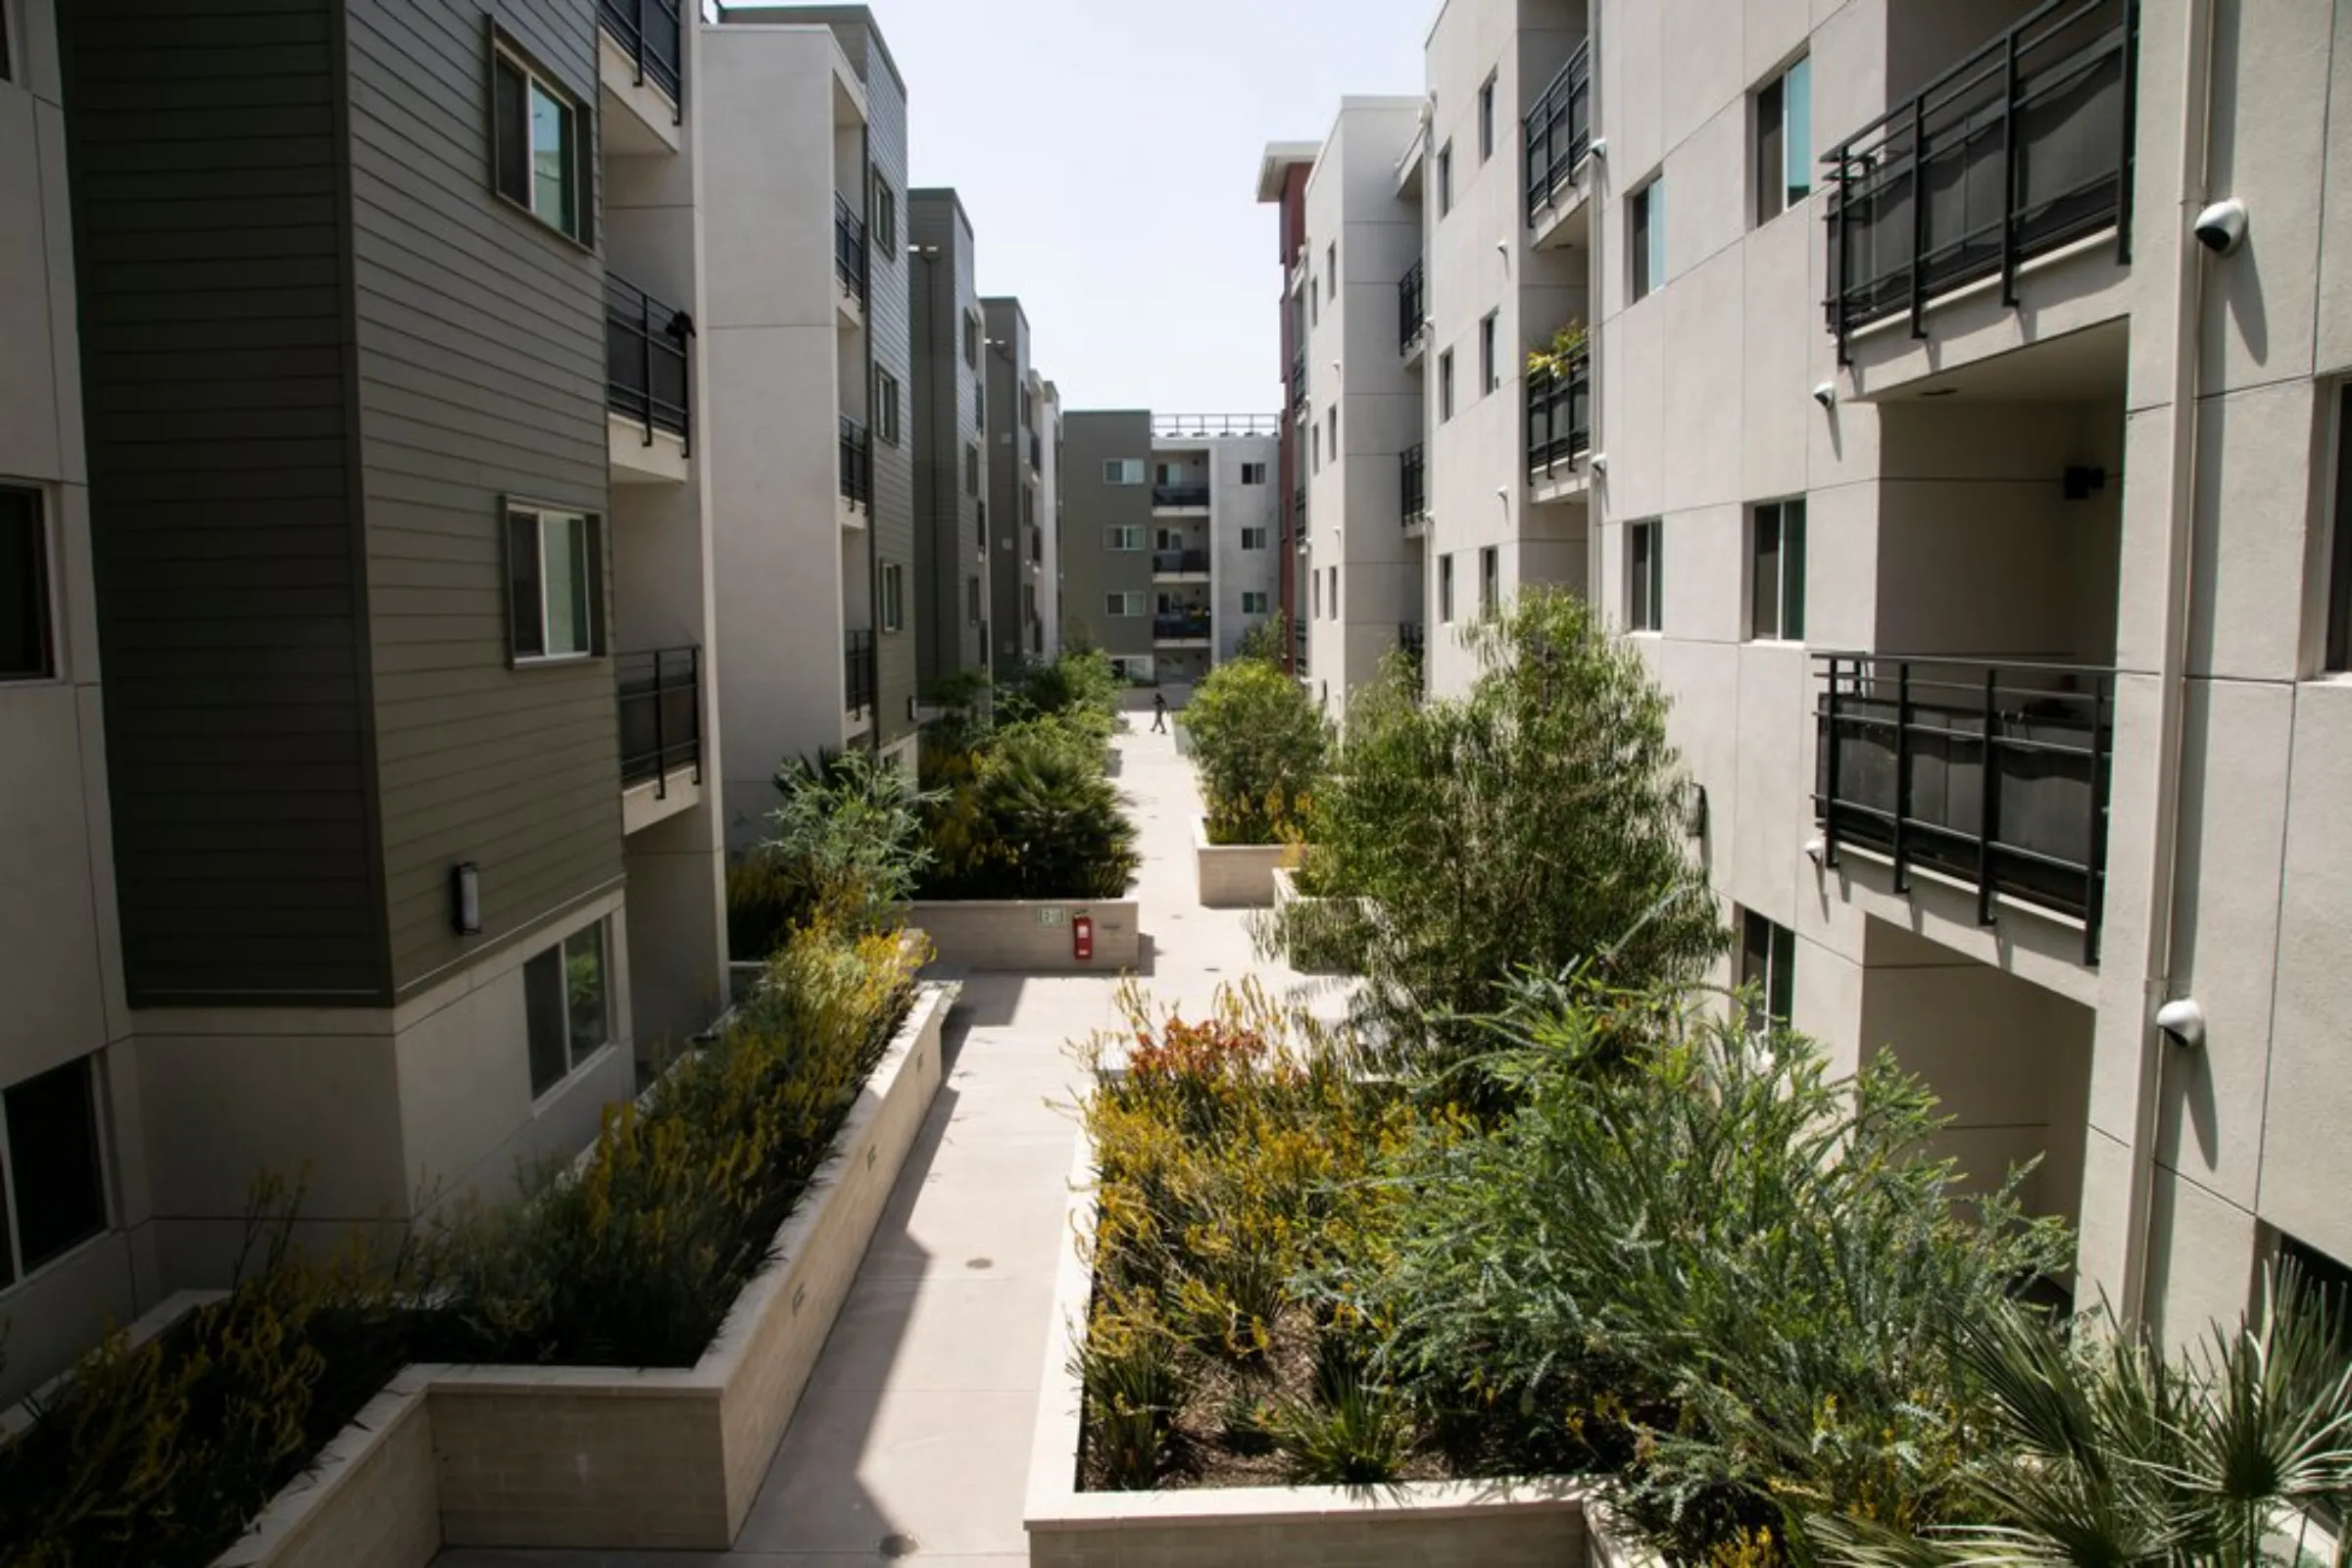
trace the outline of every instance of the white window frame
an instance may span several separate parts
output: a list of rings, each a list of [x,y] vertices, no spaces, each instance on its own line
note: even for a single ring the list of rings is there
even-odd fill
[[[1500,609],[1499,548],[1494,545],[1480,548],[1479,557],[1480,577],[1479,584],[1479,608],[1482,618],[1494,616]]]
[[[1481,319],[1479,340],[1480,360],[1481,396],[1490,395],[1498,390],[1500,382],[1499,366],[1499,311],[1491,312]]]
[[[1638,303],[1660,290],[1666,280],[1666,264],[1664,181],[1662,173],[1653,176],[1629,194],[1627,223],[1628,302]],[[1633,219],[1637,203],[1642,218],[1638,224]],[[1637,236],[1646,239],[1646,244],[1637,250]]]
[[[1750,1039],[1763,1039],[1775,1027],[1788,1028],[1793,1008],[1793,989],[1795,958],[1795,933],[1751,908],[1741,907],[1739,925],[1736,983],[1741,991],[1754,982],[1761,993],[1760,1004],[1746,1006],[1742,1025]],[[1761,973],[1751,972],[1758,934],[1762,939]]]
[[[1438,390],[1439,421],[1444,424],[1454,416],[1455,410],[1453,351],[1449,348],[1442,352],[1439,359]]]
[[[1453,554],[1449,552],[1440,556],[1438,584],[1439,615],[1441,623],[1451,623],[1454,619],[1454,590]]]
[[[1495,115],[1499,74],[1492,72],[1480,89],[1478,99],[1478,136],[1480,163],[1482,167],[1492,158],[1495,145]]]
[[[1438,154],[1436,167],[1439,206],[1438,216],[1441,220],[1449,215],[1454,205],[1452,145],[1449,138],[1441,148]]]
[[[1630,633],[1646,635],[1662,633],[1663,604],[1663,518],[1653,517],[1628,522],[1626,544],[1626,622]],[[1635,540],[1638,534],[1645,541],[1648,572],[1645,584],[1636,582]]]
[[[1811,129],[1810,55],[1800,55],[1770,75],[1750,95],[1750,174],[1755,223],[1759,226],[1802,205],[1814,189],[1814,168],[1810,147]],[[1780,152],[1778,177],[1767,186],[1764,155],[1766,147],[1765,109],[1769,96],[1776,93]],[[1792,78],[1800,81],[1802,110],[1792,124],[1789,111]],[[1803,177],[1803,186],[1791,188],[1791,175]]]
[[[510,626],[509,650],[512,663],[518,667],[579,662],[604,657],[606,638],[603,572],[604,553],[599,514],[511,500],[506,507],[508,551],[508,599],[511,616],[514,614],[515,563],[513,558],[516,520],[533,519],[532,541],[537,553],[535,564],[538,651],[523,651],[518,644],[519,626]],[[548,556],[550,526],[577,524],[582,549],[576,580],[585,587],[587,621],[585,648],[551,651]]]

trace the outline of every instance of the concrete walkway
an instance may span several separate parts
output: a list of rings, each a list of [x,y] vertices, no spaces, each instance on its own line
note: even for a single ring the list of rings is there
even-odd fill
[[[1075,1070],[1064,1045],[1116,1022],[1111,978],[972,975],[946,1032],[947,1076],[735,1550],[722,1554],[451,1550],[438,1568],[636,1568],[706,1562],[809,1568],[913,1559],[992,1568],[1028,1562],[1021,1513],[1056,1265],[1066,1244],[1067,1177],[1076,1152]],[[1191,823],[1200,808],[1190,765],[1138,715],[1119,742],[1120,786],[1131,800],[1145,857],[1139,884],[1146,982],[1156,1000],[1203,1008],[1219,983],[1255,972],[1270,990],[1325,985],[1254,959],[1244,911],[1205,910],[1195,902]]]

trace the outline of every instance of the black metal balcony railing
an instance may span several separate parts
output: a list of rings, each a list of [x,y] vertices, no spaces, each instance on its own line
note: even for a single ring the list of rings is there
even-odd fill
[[[1561,371],[1531,371],[1526,378],[1528,466],[1531,476],[1542,476],[1557,464],[1581,458],[1591,449],[1591,365],[1589,352],[1579,352]]]
[[[870,432],[855,421],[843,416],[840,419],[839,488],[842,499],[853,507],[865,506],[870,512],[872,491],[872,453]]]
[[[1029,466],[1032,471],[1042,471],[1042,445],[1041,438],[1033,432],[1029,438]]]
[[[1152,557],[1152,569],[1155,574],[1206,573],[1210,570],[1209,554],[1206,550],[1178,550],[1155,552]]]
[[[1294,492],[1292,511],[1297,540],[1302,548],[1306,545],[1308,537],[1308,518],[1305,487],[1301,486]]]
[[[2051,0],[1824,156],[1828,181],[1829,326],[1845,361],[1850,332],[1863,324],[1908,310],[1913,337],[1924,336],[1923,312],[1929,298],[1976,279],[1998,274],[2003,305],[2013,305],[2020,262],[2114,226],[2119,260],[2128,263],[2133,159],[2132,132],[2138,0]]]
[[[1294,652],[1293,657],[1294,672],[1301,677],[1310,673],[1309,648],[1309,628],[1303,620],[1295,620],[1293,629],[1294,637]]]
[[[1398,282],[1399,355],[1409,353],[1422,335],[1427,314],[1426,269],[1424,260],[1417,260]]]
[[[1527,209],[1531,225],[1589,152],[1591,139],[1590,39],[1580,42],[1524,119]]]
[[[651,80],[677,105],[682,99],[682,36],[678,0],[599,0],[599,16],[604,26],[632,60],[639,83]]]
[[[865,224],[846,198],[837,193],[835,219],[836,270],[840,283],[863,306],[868,294],[869,257]]]
[[[1427,519],[1427,481],[1425,446],[1417,442],[1400,454],[1400,517],[1404,526],[1411,527]]]
[[[1891,858],[1898,892],[1915,867],[1932,869],[1975,888],[1979,923],[1993,924],[1996,897],[2008,897],[2081,920],[2085,964],[2098,960],[2104,884],[2115,674],[2099,667],[1825,653],[1814,660],[1825,677],[1817,712],[1816,818],[1824,825],[1825,862],[1835,864],[1841,845],[1864,846]]]
[[[608,351],[608,402],[611,409],[643,425],[645,444],[651,445],[657,428],[690,441],[690,379],[687,344],[693,330],[689,317],[610,271],[606,276],[606,331]]]
[[[1398,648],[1408,656],[1417,660],[1425,653],[1425,634],[1423,622],[1401,622],[1398,626]]]
[[[848,631],[845,640],[845,701],[848,711],[863,714],[875,706],[878,688],[878,678],[874,633],[870,630]]]
[[[668,774],[693,767],[696,783],[702,779],[700,648],[685,647],[617,655],[614,661],[617,695],[621,783],[625,788],[649,781],[657,782],[657,798],[665,797]]]
[[[1210,613],[1204,609],[1155,614],[1153,621],[1154,640],[1167,641],[1207,639],[1210,635]]]
[[[1152,488],[1152,506],[1159,509],[1200,509],[1209,506],[1209,486],[1205,484],[1155,484]]]
[[[1289,406],[1294,413],[1303,408],[1307,400],[1304,352],[1302,348],[1295,352],[1290,365],[1289,377]]]

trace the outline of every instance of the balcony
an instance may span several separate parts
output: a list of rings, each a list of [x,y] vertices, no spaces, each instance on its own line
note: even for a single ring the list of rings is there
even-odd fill
[[[606,330],[608,353],[608,405],[612,417],[610,449],[614,476],[622,482],[683,482],[691,433],[688,343],[693,330],[689,317],[610,271],[606,276]]]
[[[1926,871],[1975,892],[1977,923],[1993,925],[2001,902],[2031,906],[2081,924],[2084,965],[2098,962],[2113,724],[2113,671],[2102,667],[1826,654],[1814,658],[1825,680],[1817,710],[1816,818],[1824,828],[1824,863],[1837,865],[1841,848],[1863,849],[1890,862],[1895,892],[1908,893],[1913,872]]]
[[[1400,520],[1408,535],[1424,530],[1428,520],[1426,460],[1424,444],[1417,443],[1400,454]]]
[[[1309,531],[1306,491],[1302,485],[1294,491],[1292,514],[1294,520],[1296,541],[1298,549],[1303,551],[1309,548]]]
[[[1907,313],[1912,337],[1924,337],[1928,302],[1978,280],[1998,276],[2001,305],[2014,307],[2021,264],[2110,228],[2116,231],[2117,261],[2129,263],[2137,0],[2053,0],[1951,68],[1915,95],[1824,155],[1828,183],[1829,328],[1838,339],[1840,363],[1850,363],[1850,335],[1867,324]]]
[[[1210,570],[1210,558],[1207,550],[1177,550],[1155,552],[1151,560],[1154,577],[1196,575],[1207,575]]]
[[[1203,511],[1209,507],[1210,490],[1206,483],[1157,484],[1152,486],[1152,506],[1155,511]]]
[[[1583,488],[1582,460],[1589,454],[1591,442],[1591,364],[1589,350],[1571,357],[1563,370],[1531,370],[1526,378],[1528,470],[1531,482],[1546,489],[1537,500],[1558,499],[1562,493]]]
[[[845,638],[845,710],[853,716],[870,716],[877,699],[878,675],[874,633],[870,629],[847,631]]]
[[[676,155],[681,149],[683,44],[679,0],[597,0],[596,11],[603,38],[597,47],[604,153],[609,157]]]
[[[861,508],[870,515],[872,492],[872,452],[870,432],[857,422],[843,416],[839,421],[839,493],[845,513],[854,514]],[[845,520],[854,526],[858,524],[851,518]]]
[[[866,230],[862,220],[844,197],[836,193],[834,224],[836,270],[844,314],[861,322],[868,293],[869,263]]]
[[[1304,620],[1296,620],[1293,629],[1293,667],[1296,674],[1302,678],[1310,674],[1309,646],[1309,630]]]
[[[1042,471],[1042,442],[1039,435],[1032,433],[1029,438],[1028,447],[1028,469],[1033,475]]]
[[[666,95],[674,105],[682,101],[682,30],[677,0],[598,0],[599,23],[633,66],[639,82],[651,82]]]
[[[618,714],[620,783],[623,789],[624,832],[635,832],[699,802],[702,773],[700,650],[696,646],[619,654],[614,661]]]
[[[1589,39],[1581,41],[1523,120],[1528,224],[1538,230],[1537,242],[1540,246],[1548,238],[1550,225],[1583,203],[1583,192],[1576,177],[1591,148],[1591,56]]]
[[[1289,407],[1294,414],[1303,413],[1307,403],[1307,394],[1304,352],[1302,347],[1293,355],[1289,370]]]
[[[1398,282],[1399,348],[1401,356],[1410,364],[1417,361],[1427,346],[1429,329],[1425,260],[1417,260]]]
[[[1211,637],[1211,616],[1205,607],[1155,614],[1153,620],[1153,639],[1155,643],[1206,643]]]

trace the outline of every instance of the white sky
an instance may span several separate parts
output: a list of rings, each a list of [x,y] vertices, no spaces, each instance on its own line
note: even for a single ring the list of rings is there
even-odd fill
[[[1321,138],[1343,94],[1419,94],[1422,42],[1439,7],[1435,0],[867,0],[908,85],[912,185],[956,187],[975,227],[981,292],[1019,295],[1031,324],[1037,368],[1059,385],[1065,409],[1144,406],[1164,413],[1274,413],[1280,408],[1276,209],[1254,203],[1257,167],[1265,142]]]

